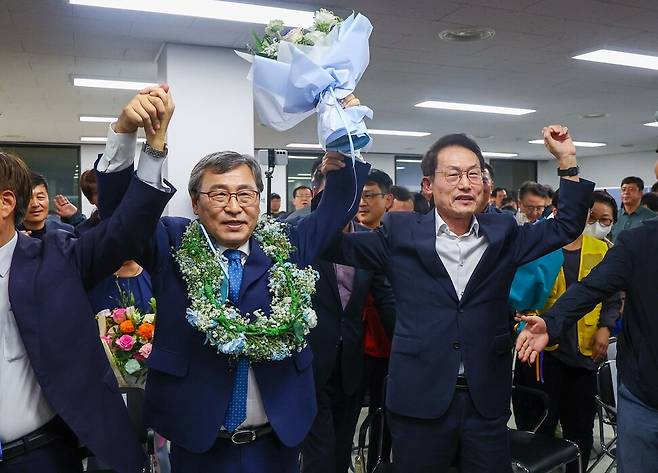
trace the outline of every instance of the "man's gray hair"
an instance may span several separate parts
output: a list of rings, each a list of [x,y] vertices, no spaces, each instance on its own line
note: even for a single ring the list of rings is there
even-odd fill
[[[250,156],[231,151],[224,151],[210,154],[205,156],[196,164],[191,173],[188,185],[188,191],[193,200],[198,197],[200,190],[201,182],[204,172],[208,171],[215,174],[222,174],[230,171],[242,165],[248,166],[252,173],[259,192],[262,192],[264,188],[262,178],[261,167],[257,160]]]

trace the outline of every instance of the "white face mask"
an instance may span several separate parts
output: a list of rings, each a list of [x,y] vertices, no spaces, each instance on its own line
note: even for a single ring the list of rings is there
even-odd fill
[[[606,226],[601,225],[598,221],[594,223],[588,224],[585,228],[584,233],[600,240],[604,240],[611,231],[612,225]]]

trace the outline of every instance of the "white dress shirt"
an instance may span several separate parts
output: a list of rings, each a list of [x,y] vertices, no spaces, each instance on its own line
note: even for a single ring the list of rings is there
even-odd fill
[[[246,419],[237,429],[243,428],[258,427],[268,423],[268,419],[266,414],[261,395],[252,367],[250,365],[248,374],[247,401]],[[249,240],[237,249],[241,252],[241,261],[243,268],[250,253],[249,244]],[[223,255],[228,248],[216,243],[217,251]]]
[[[450,277],[459,301],[463,297],[465,289],[477,266],[488,246],[488,242],[485,236],[479,233],[479,223],[474,215],[469,231],[460,237],[450,230],[435,208],[436,239],[435,244],[436,251]],[[463,375],[465,371],[461,361],[458,374]]]
[[[9,297],[9,281],[10,269],[13,255],[18,239],[19,234],[15,233],[12,239],[0,248],[0,406],[0,443],[8,443],[24,436],[41,427],[56,415],[45,397],[35,375],[18,329],[14,315],[11,309]]]
[[[460,301],[467,285],[488,245],[487,238],[479,233],[479,223],[474,215],[469,231],[463,235],[459,236],[452,232],[435,209],[436,227],[436,240],[435,244],[436,250],[452,281],[457,296]]]
[[[108,132],[108,137],[105,152],[98,163],[97,169],[102,172],[117,172],[125,169],[133,163],[137,133],[116,133],[110,125]],[[247,404],[247,418],[238,428],[243,428],[261,426],[268,422],[261,396],[253,370],[250,365],[248,377]],[[136,173],[139,179],[161,190],[170,191],[169,187],[164,183],[162,169],[165,160],[156,158],[142,152],[140,156]],[[242,253],[241,260],[243,267],[250,252],[248,240],[239,249]],[[228,248],[217,245],[218,252],[223,254]]]

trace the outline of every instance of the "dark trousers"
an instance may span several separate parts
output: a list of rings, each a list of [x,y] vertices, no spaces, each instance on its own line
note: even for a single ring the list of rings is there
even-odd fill
[[[302,473],[347,473],[351,462],[352,441],[361,407],[361,398],[359,388],[351,396],[344,393],[340,361],[337,361],[333,372],[326,385],[317,389],[317,396],[318,412],[310,431],[302,446]]]
[[[61,437],[51,443],[12,459],[0,462],[0,473],[77,473],[83,471],[80,451],[78,447],[78,441],[74,434],[60,421],[56,421],[61,430]]]
[[[618,388],[618,415],[617,420],[618,430],[617,451],[618,473],[633,473],[637,472],[648,473],[658,473],[658,409],[646,404],[636,396],[620,381]]]
[[[467,390],[457,390],[447,411],[439,419],[423,419],[408,417],[389,412],[388,416],[393,442],[393,464],[395,473],[444,473],[457,462],[460,473],[512,473],[508,430],[506,425],[509,417],[485,418],[478,413]]]
[[[546,351],[543,363],[544,384],[536,382],[536,370],[534,365],[517,363],[515,374],[515,384],[541,389],[548,394],[550,401],[548,416],[537,432],[554,436],[558,420],[562,427],[563,437],[576,443],[581,451],[581,461],[584,472],[587,468],[593,443],[593,430],[595,414],[596,372],[583,368],[577,368],[566,365]],[[513,406],[517,429],[530,430],[535,427],[543,412],[543,405],[530,395],[518,393],[513,396]],[[567,466],[567,473],[578,472],[577,465],[573,462]]]
[[[369,399],[369,414],[378,408],[384,409],[385,404],[384,387],[385,381],[388,374],[388,358],[378,358],[365,355],[364,362],[364,372],[362,392],[362,398],[367,394]],[[368,445],[367,470],[369,472],[374,469],[377,459],[377,452],[381,451],[381,456],[384,461],[389,461],[391,455],[392,443],[390,430],[388,424],[383,416],[379,416],[373,423],[369,432]],[[384,429],[383,441],[380,447],[380,438],[381,422],[384,422],[383,430]]]
[[[170,457],[171,469],[172,473],[299,473],[298,462],[299,450],[295,448],[290,448],[283,445],[273,432],[248,444],[236,445],[227,439],[218,439],[210,450],[201,454],[192,453],[172,443]]]

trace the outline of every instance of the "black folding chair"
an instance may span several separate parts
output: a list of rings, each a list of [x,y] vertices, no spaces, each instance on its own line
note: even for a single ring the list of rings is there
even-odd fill
[[[581,454],[577,444],[569,440],[536,433],[548,416],[550,399],[546,393],[540,390],[523,386],[513,386],[513,391],[520,392],[536,396],[542,401],[544,407],[542,416],[534,428],[530,431],[525,431],[513,429],[509,431],[512,462],[513,467],[518,471],[528,473],[548,473],[555,469],[576,461],[578,465],[578,471],[582,473]]]
[[[393,469],[392,464],[382,458],[382,451],[381,451],[384,432],[384,411],[381,407],[369,413],[359,428],[357,449],[357,453],[354,462],[354,469],[355,473],[392,473]],[[379,437],[379,451],[372,453],[366,445],[366,439],[368,431],[372,429],[376,421],[380,416],[382,421],[378,423],[379,427],[377,434]],[[370,472],[366,471],[368,456],[373,454],[377,455],[374,469]]]
[[[153,430],[144,426],[143,421],[143,409],[145,394],[143,389],[135,387],[119,387],[128,411],[129,418],[138,436],[140,442],[145,446],[148,459],[147,463],[144,468],[143,473],[155,473],[158,471],[157,464],[157,459],[155,451],[155,434]],[[113,470],[98,466],[93,453],[84,447],[82,449],[82,457],[87,458],[89,467],[85,470],[89,473],[115,473]]]
[[[606,470],[606,473],[612,470],[616,465],[616,449],[615,445],[617,440],[617,413],[616,409],[617,389],[617,376],[616,361],[617,345],[616,347],[617,337],[610,337],[609,342],[607,356],[607,361],[601,364],[597,371],[597,394],[595,398],[599,430],[600,444],[599,446],[601,451],[587,471],[592,472],[604,458],[609,458],[613,460]],[[606,440],[605,429],[606,424],[612,428],[613,434],[611,439]]]

